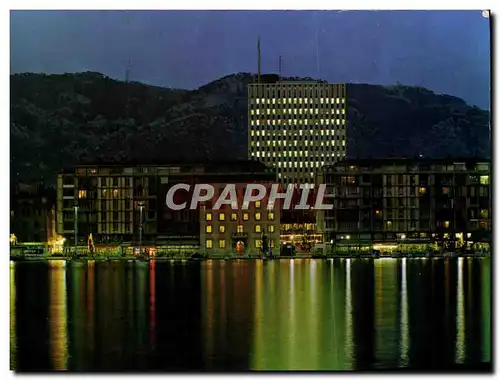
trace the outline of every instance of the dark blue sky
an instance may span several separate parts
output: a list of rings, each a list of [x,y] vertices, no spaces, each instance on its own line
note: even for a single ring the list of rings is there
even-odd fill
[[[379,84],[403,84],[424,86],[436,92],[454,95],[482,108],[489,108],[490,66],[490,20],[483,17],[481,11],[376,11],[239,11],[16,11],[11,13],[11,72],[38,72],[55,73],[89,71],[96,71],[124,80],[128,59],[131,63],[130,79],[163,86],[191,89],[234,72],[257,72],[256,46],[257,36],[261,35],[262,72],[277,72],[280,53],[283,57],[283,74],[287,76],[309,76],[335,82],[356,82]]]

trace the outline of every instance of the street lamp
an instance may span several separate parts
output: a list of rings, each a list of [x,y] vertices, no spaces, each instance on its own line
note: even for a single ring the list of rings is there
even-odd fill
[[[77,255],[77,248],[78,240],[77,242],[78,234],[78,205],[74,205],[74,213],[75,218],[74,223],[74,238],[75,240],[74,253],[75,258]]]
[[[144,205],[143,203],[139,203],[138,207],[139,207],[140,212],[140,216],[139,235],[140,233],[139,240],[139,244],[142,249],[142,243],[143,225],[143,213]]]

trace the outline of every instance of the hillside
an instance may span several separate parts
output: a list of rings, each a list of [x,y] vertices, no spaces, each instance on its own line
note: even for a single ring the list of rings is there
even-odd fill
[[[97,159],[109,161],[160,158],[166,161],[240,159],[246,158],[247,85],[255,80],[255,75],[239,73],[212,82],[193,91],[175,90],[141,84],[116,81],[98,73],[87,73],[59,75],[21,74],[11,75],[11,178],[14,182],[35,180],[43,177],[51,183],[59,169],[80,162]],[[489,113],[468,105],[461,99],[445,95],[437,95],[423,88],[400,86],[387,87],[352,83],[348,88],[348,156],[371,157],[404,156],[422,154],[428,157],[459,156],[490,156],[489,129]],[[262,80],[275,80],[275,76],[267,75]]]

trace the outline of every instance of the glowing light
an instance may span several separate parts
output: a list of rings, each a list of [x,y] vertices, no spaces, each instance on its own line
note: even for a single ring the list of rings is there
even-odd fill
[[[401,300],[402,304],[400,316],[401,335],[400,338],[400,366],[406,366],[408,363],[409,337],[409,315],[408,300],[407,277],[407,259],[403,258],[401,270],[402,271],[401,294]]]
[[[48,241],[49,251],[52,253],[60,253],[63,251],[64,243],[66,239],[63,236],[57,235],[53,237]]]
[[[457,300],[456,329],[456,338],[455,359],[456,363],[463,363],[465,356],[465,318],[464,295],[463,270],[463,256],[458,259]]]

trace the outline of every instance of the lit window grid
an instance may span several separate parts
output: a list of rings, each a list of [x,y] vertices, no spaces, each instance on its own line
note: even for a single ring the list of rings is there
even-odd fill
[[[134,233],[135,225],[133,203],[133,177],[120,175],[114,176],[107,176],[96,176],[97,183],[95,190],[95,198],[91,200],[87,199],[88,193],[86,190],[82,191],[76,184],[76,190],[73,197],[64,196],[60,190],[69,187],[65,186],[58,190],[58,213],[56,231],[61,234],[67,234],[75,230],[73,227],[69,230],[64,228],[64,222],[68,220],[74,221],[74,210],[73,205],[85,201],[97,218],[93,222],[96,226],[95,234],[110,234],[117,235],[124,234],[129,235]],[[79,180],[87,177],[71,174],[66,174],[62,175],[58,175],[58,180],[62,183],[64,178],[72,177],[75,185]],[[86,219],[84,215],[87,211],[81,210],[79,213],[79,219]],[[63,202],[71,199],[71,206],[65,207]],[[147,215],[143,214],[143,219],[146,224],[147,221]],[[149,209],[145,208],[145,214]],[[86,196],[81,196],[83,192]]]
[[[246,251],[252,253],[259,253],[255,248],[255,244],[262,239],[262,233],[265,233],[275,246],[279,246],[279,237],[280,226],[279,209],[272,211],[273,217],[269,216],[268,210],[243,211],[249,214],[248,220],[243,220],[243,212],[241,212],[237,220],[231,220],[230,215],[236,211],[232,210],[224,211],[226,216],[224,221],[220,221],[215,215],[219,214],[222,210],[213,210],[203,209],[200,215],[200,228],[201,244],[205,251],[210,254],[223,253],[229,253],[235,250],[234,244],[238,239],[232,235],[238,233],[242,233],[246,235],[244,239],[246,242]],[[256,220],[256,213],[262,214],[260,220]],[[206,216],[209,212],[212,216],[211,220],[207,220]],[[222,233],[220,226],[224,226]],[[222,240],[224,246],[219,245]],[[211,243],[206,242],[211,241]]]
[[[200,243],[207,254],[227,254],[235,251],[235,243],[238,239],[232,235],[235,233],[242,233],[246,234],[246,253],[258,253],[255,247],[256,242],[261,241],[262,233],[266,233],[269,239],[275,247],[279,247],[280,213],[279,202],[275,203],[274,208],[270,210],[266,208],[267,202],[267,196],[258,205],[254,202],[250,202],[248,210],[239,209],[234,211],[229,205],[224,205],[221,209],[215,210],[211,207],[214,203],[209,203],[200,208],[200,235],[201,239]],[[245,189],[246,184],[236,184],[236,192],[238,196],[238,201],[241,202]],[[214,184],[215,188],[215,194],[220,194],[224,187],[223,184]],[[257,232],[256,226],[260,226],[261,232]],[[224,241],[224,248],[219,245],[221,241]],[[224,226],[222,233],[220,226]],[[219,215],[224,215],[223,219]]]
[[[326,164],[330,165],[341,159],[345,159],[346,147],[345,137],[346,117],[345,85],[323,84],[277,83],[279,84],[249,85],[248,96],[249,102],[248,111],[248,124],[249,158],[259,160],[267,165],[277,167],[278,179],[282,182],[292,179],[312,183],[315,170]],[[303,93],[312,91],[316,97],[298,97],[299,91]],[[281,98],[277,98],[279,90]]]

